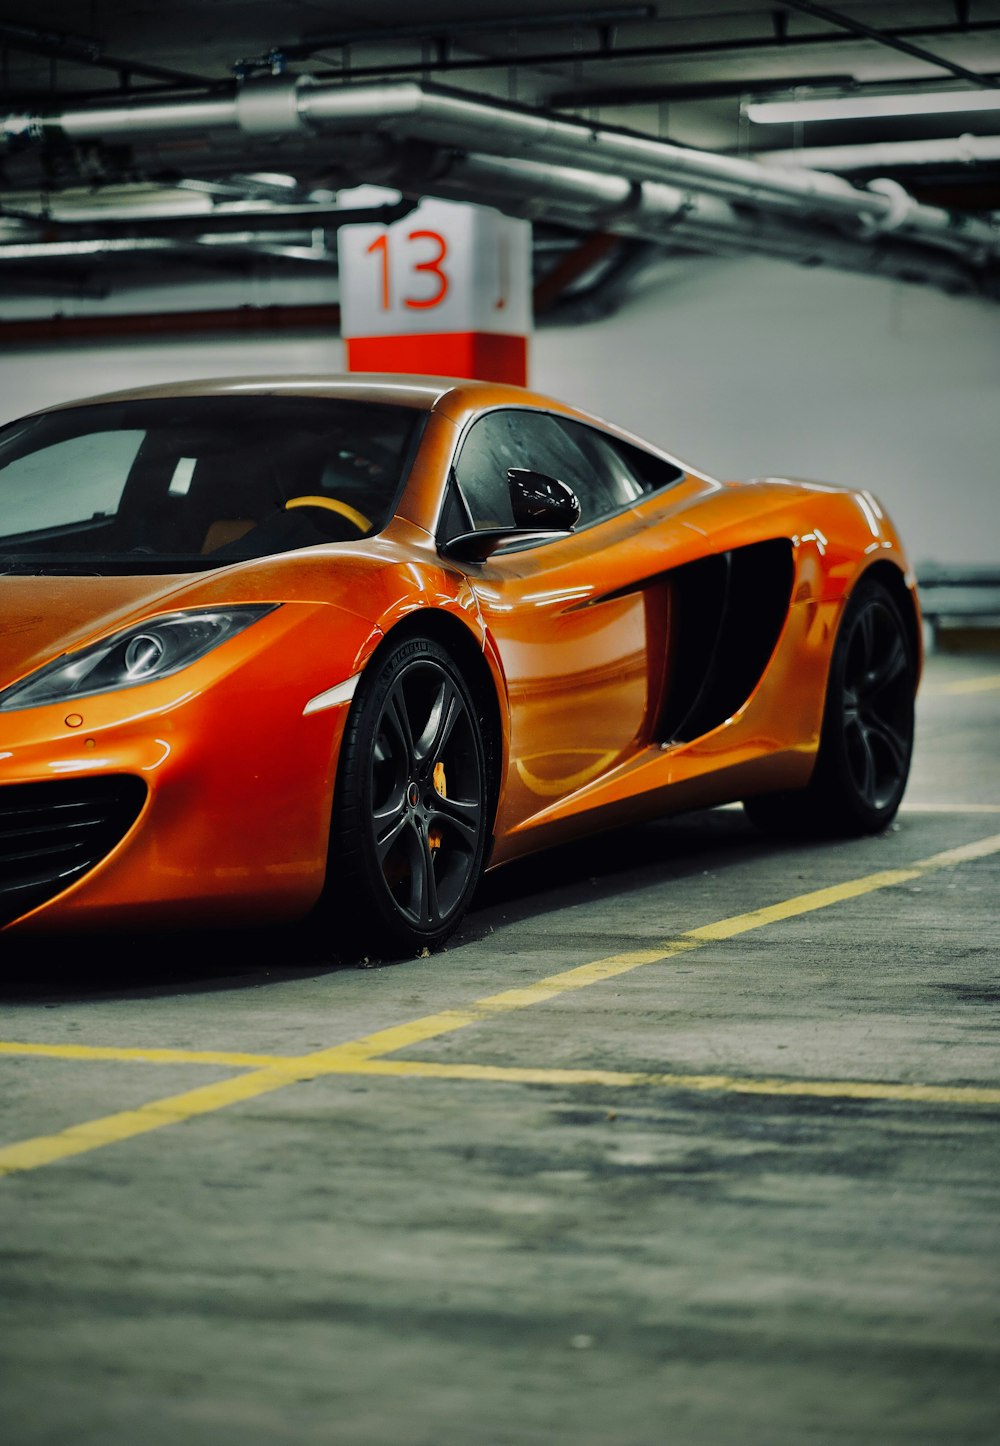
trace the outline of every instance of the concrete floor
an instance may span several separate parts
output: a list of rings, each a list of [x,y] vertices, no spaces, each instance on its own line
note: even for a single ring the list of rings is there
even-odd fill
[[[733,809],[691,816],[566,849],[488,880],[461,936],[443,954],[386,968],[341,967],[293,934],[185,940],[183,953],[130,939],[99,969],[72,943],[55,963],[8,958],[0,991],[2,1116],[0,1164],[24,1166],[0,1180],[0,1437],[7,1446],[202,1446],[469,1446],[685,1446],[689,1443],[992,1443],[1000,1439],[1000,1091],[997,1077],[1000,659],[932,658],[920,704],[919,750],[906,808],[889,834],[859,843],[791,847],[762,841]]]

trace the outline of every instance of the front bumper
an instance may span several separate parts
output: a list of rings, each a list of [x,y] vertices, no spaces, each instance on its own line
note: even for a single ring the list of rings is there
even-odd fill
[[[0,714],[0,929],[18,933],[256,923],[304,916],[316,902],[324,884],[334,781],[348,702],[306,713],[307,702],[350,673],[362,642],[347,634],[339,608],[292,605],[283,607],[182,673],[163,681],[58,705]],[[82,832],[74,832],[73,814],[81,808]],[[32,861],[32,829],[39,846]]]

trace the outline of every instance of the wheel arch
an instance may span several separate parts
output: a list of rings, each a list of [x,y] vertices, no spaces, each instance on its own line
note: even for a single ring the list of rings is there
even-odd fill
[[[888,560],[878,560],[863,571],[855,583],[855,587],[864,580],[874,580],[880,582],[888,591],[897,605],[904,622],[918,681],[922,668],[922,656],[923,650],[921,621],[918,607],[913,592],[907,585],[903,571],[897,564]]]

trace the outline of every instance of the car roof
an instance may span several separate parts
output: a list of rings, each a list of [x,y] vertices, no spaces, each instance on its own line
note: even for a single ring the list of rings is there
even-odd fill
[[[463,412],[467,409],[505,403],[562,407],[559,403],[523,388],[507,384],[451,378],[395,374],[360,374],[249,376],[188,380],[121,390],[58,403],[42,410],[55,411],[77,406],[126,401],[191,397],[254,396],[295,396],[378,402],[430,411],[445,402],[445,409]]]
[[[465,426],[478,412],[499,407],[537,408],[599,427],[617,439],[659,453],[692,474],[708,478],[708,474],[619,426],[541,393],[509,383],[409,374],[355,373],[347,374],[257,375],[189,380],[112,392],[52,405],[39,412],[54,412],[74,407],[125,401],[196,397],[255,396],[318,397],[395,405],[440,414],[459,427]]]

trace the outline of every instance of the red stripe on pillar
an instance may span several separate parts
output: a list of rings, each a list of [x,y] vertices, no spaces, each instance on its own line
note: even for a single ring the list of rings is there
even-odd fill
[[[464,332],[447,334],[416,334],[346,339],[348,370],[352,372],[390,372],[423,375],[460,377],[527,385],[527,339],[523,336],[478,332]]]

